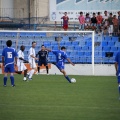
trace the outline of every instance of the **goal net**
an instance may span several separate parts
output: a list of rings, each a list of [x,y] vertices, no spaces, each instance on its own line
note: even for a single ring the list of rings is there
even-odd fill
[[[69,74],[74,74],[75,72],[79,74],[80,74],[82,70],[88,73],[88,75],[94,75],[94,65],[95,63],[100,64],[102,60],[102,51],[102,47],[100,46],[101,42],[100,44],[102,38],[95,35],[94,31],[13,31],[3,30],[5,31],[0,31],[0,55],[2,54],[2,50],[6,47],[6,41],[9,40],[9,39],[13,41],[12,47],[14,47],[17,51],[19,50],[21,45],[24,45],[25,47],[25,52],[24,50],[25,58],[26,59],[28,59],[28,51],[31,46],[32,42],[32,41],[36,41],[37,43],[35,50],[36,50],[36,54],[41,48],[41,45],[43,45],[47,48],[54,50],[58,50],[60,46],[61,47],[64,46],[67,48],[66,53],[67,51],[68,58],[70,58],[72,62],[76,64],[76,66],[74,67],[70,66],[66,60],[66,68]],[[51,52],[50,52],[48,56],[49,63],[52,63],[56,61],[55,55]],[[84,69],[84,65],[87,65],[88,69]],[[80,67],[82,66],[83,68]]]

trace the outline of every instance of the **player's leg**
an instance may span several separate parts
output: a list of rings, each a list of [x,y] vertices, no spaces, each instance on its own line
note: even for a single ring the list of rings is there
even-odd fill
[[[37,67],[35,61],[33,60],[31,64],[30,64],[32,69],[31,70],[29,73],[29,80],[32,80],[32,77],[35,71],[37,71]]]
[[[118,83],[118,87],[119,97],[119,101],[120,99],[120,75],[119,71],[117,75]]]
[[[15,73],[20,74],[22,74],[21,65],[22,64],[18,63],[17,64],[18,71],[15,70]]]
[[[64,65],[63,62],[59,62],[61,63],[57,63],[56,65],[58,69],[59,69],[62,74],[63,72],[64,77],[67,79],[70,84],[71,82],[70,78],[66,75],[66,73],[64,69]]]
[[[64,76],[68,81],[70,84],[71,82],[71,81],[69,77],[68,78],[68,74],[67,76],[66,73],[64,69],[61,69],[60,72],[62,72]]]
[[[6,88],[7,82],[7,73],[4,73],[4,78],[3,79],[4,85]]]
[[[10,73],[10,78],[12,87],[14,87],[15,86],[14,81],[14,73]]]
[[[10,78],[12,87],[14,87],[15,86],[14,81],[14,70],[15,72],[14,68],[14,64],[9,66]]]
[[[40,73],[40,66],[37,67],[38,73]]]
[[[40,74],[40,66],[42,66],[42,63],[39,59],[38,63],[38,67],[37,68],[38,74]]]
[[[49,71],[48,66],[47,64],[46,69],[47,75],[49,75]]]
[[[7,84],[7,79],[8,67],[6,65],[4,68],[4,76],[3,81],[5,88]]]
[[[45,61],[44,64],[45,67],[46,65],[46,70],[48,76],[49,74],[49,70],[47,61]]]
[[[22,67],[22,71],[24,71],[24,76],[23,80],[26,81],[27,71],[28,71],[25,65],[24,64],[23,62]]]

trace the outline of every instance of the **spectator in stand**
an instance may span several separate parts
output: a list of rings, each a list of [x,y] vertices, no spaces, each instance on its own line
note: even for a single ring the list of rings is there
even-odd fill
[[[112,20],[113,24],[113,32],[116,37],[118,34],[118,20],[115,14],[113,17],[113,22]]]
[[[103,21],[107,20],[108,19],[108,15],[107,11],[104,11]]]
[[[79,26],[79,30],[80,30],[84,31],[85,25],[85,17],[83,16],[83,12],[80,12],[80,16],[78,18],[80,25]],[[83,35],[84,37],[84,32]]]
[[[109,24],[107,19],[105,19],[105,21],[103,23],[101,27],[102,27],[102,31],[105,36],[108,32],[108,30]]]
[[[89,13],[87,13],[85,19],[85,30],[89,29],[88,30],[90,29],[91,19],[89,15]]]
[[[108,19],[109,26],[108,30],[109,36],[112,36],[113,32],[113,18],[112,13],[110,13]]]
[[[120,34],[120,10],[118,13],[118,18],[119,30],[119,36]]]
[[[83,12],[80,12],[80,16],[78,18],[80,25],[79,26],[79,30],[84,30],[85,22],[85,17],[83,16]]]
[[[60,18],[63,19],[63,27],[64,31],[67,31],[68,30],[68,26],[69,18],[67,15],[67,12],[65,12],[63,17]]]
[[[104,35],[106,35],[108,32],[108,13],[109,12],[105,11],[104,12],[103,20],[101,28]]]
[[[103,19],[101,15],[100,16],[100,12],[98,12],[98,14],[96,18],[97,20],[97,29],[99,33],[101,31],[101,27]]]
[[[96,16],[95,12],[94,14],[93,12],[93,17],[91,19],[91,26],[92,30],[96,30],[97,21]]]

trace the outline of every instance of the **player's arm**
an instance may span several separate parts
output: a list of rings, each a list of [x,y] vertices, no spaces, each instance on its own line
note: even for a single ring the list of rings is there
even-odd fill
[[[4,67],[4,56],[2,56],[2,63]]]
[[[118,66],[118,53],[115,58],[115,66],[116,74],[117,76]]]
[[[63,19],[63,17],[60,18]]]
[[[33,54],[32,50],[30,50],[30,57],[35,58],[33,59],[37,60],[39,59],[35,56]]]
[[[5,52],[3,49],[2,54],[2,63],[4,67],[4,62]]]
[[[24,61],[25,62],[29,62],[21,57],[19,57],[19,59]]]
[[[75,66],[75,64],[71,62],[72,61],[68,58],[66,59],[71,65]]]
[[[115,68],[117,74],[118,68],[118,64],[119,63],[115,62]]]
[[[49,52],[53,51],[52,50],[47,48],[44,49],[47,50]]]
[[[37,56],[36,58],[33,54],[31,55],[30,56],[36,60],[38,60]]]
[[[17,65],[17,57],[15,57],[15,65]]]

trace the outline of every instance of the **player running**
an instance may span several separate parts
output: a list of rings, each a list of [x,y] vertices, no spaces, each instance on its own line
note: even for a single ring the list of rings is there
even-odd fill
[[[71,62],[71,61],[67,56],[66,52],[66,48],[64,46],[60,48],[62,49],[60,50],[55,51],[45,48],[45,49],[51,52],[53,52],[54,55],[55,53],[56,59],[56,65],[58,69],[59,69],[62,74],[63,72],[64,77],[68,80],[69,83],[71,83],[71,79],[67,76],[66,71],[64,69],[64,64],[66,59],[70,64],[74,66],[75,64]]]
[[[119,96],[119,101],[120,99],[120,52],[118,52],[115,58],[115,63],[116,75],[118,80],[118,84]]]
[[[28,79],[28,80],[32,80],[32,77],[35,71],[37,70],[37,66],[36,65],[35,60],[38,60],[38,58],[36,58],[35,49],[36,46],[36,42],[34,40],[32,43],[32,46],[29,50],[29,54],[28,58],[30,66],[31,69],[27,75]]]
[[[10,46],[12,46],[12,41],[10,40],[9,39],[6,43],[7,47],[3,49],[2,56],[2,61],[4,69],[4,85],[6,88],[7,80],[7,76],[8,72],[10,72],[10,76],[12,88],[13,87],[15,86],[14,81],[14,65],[18,64],[17,63],[17,55],[18,57],[16,50]],[[15,58],[15,62],[14,64],[14,60]]]
[[[40,72],[40,66],[42,66],[42,64],[47,67],[46,68],[47,76],[49,74],[48,67],[48,52],[49,51],[45,50],[45,46],[43,45],[42,44],[41,49],[37,54],[36,57],[39,56],[38,67],[38,75]]]
[[[18,74],[22,74],[22,71],[24,71],[24,76],[23,80],[26,81],[27,69],[24,63],[25,62],[29,62],[24,59],[24,54],[25,46],[22,45],[20,48],[20,50],[18,52],[18,58],[17,63],[18,71],[14,71]]]

